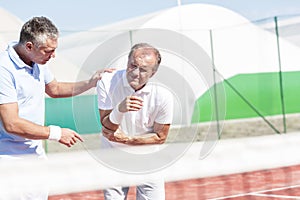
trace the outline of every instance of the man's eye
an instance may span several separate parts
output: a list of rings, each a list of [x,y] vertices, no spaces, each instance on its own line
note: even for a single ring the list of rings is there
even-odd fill
[[[49,54],[55,52],[52,50],[48,51],[43,51],[47,54]]]

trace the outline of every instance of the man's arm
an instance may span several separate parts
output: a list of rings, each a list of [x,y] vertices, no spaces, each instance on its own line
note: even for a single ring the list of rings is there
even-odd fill
[[[50,127],[42,126],[36,124],[24,119],[19,117],[18,112],[18,104],[16,103],[8,103],[6,104],[0,104],[0,117],[2,121],[4,127],[7,132],[10,133],[26,138],[31,139],[49,139],[50,131]],[[78,140],[82,141],[82,139],[80,135],[70,129],[62,128],[61,131],[61,136],[59,140],[59,142],[69,147],[75,144]]]
[[[141,135],[128,137],[128,141],[127,139],[124,143],[130,145],[134,145],[153,144],[161,144],[165,143],[166,140],[169,132],[170,124],[160,124],[155,122],[154,125],[154,132],[152,133],[148,133]]]
[[[132,96],[128,96],[113,110],[103,110],[99,109],[100,117],[100,121],[102,125],[102,131],[104,136],[111,141],[128,144],[129,145],[155,144],[161,144],[165,142],[170,128],[170,124],[161,124],[154,122],[153,133],[146,133],[142,135],[134,136],[130,137],[123,133],[121,129],[119,129],[119,123],[113,123],[110,117],[112,117],[111,114],[113,112],[117,113],[116,115],[121,115],[126,112],[131,111],[138,111],[143,105],[143,101],[140,97]]]
[[[154,123],[154,132],[152,133],[146,133],[141,135],[133,136],[128,136],[122,132],[121,128],[114,131],[113,131],[103,126],[102,128],[102,132],[105,137],[110,141],[122,143],[130,145],[136,145],[157,144],[163,144],[166,140],[169,132],[170,124],[164,124]]]
[[[127,112],[132,111],[137,111],[141,109],[143,105],[143,99],[139,98],[141,97],[133,96],[128,96],[121,102],[112,110],[105,110],[99,109],[100,119],[101,124],[107,129],[112,130],[110,131],[115,131],[119,128],[120,120],[122,119],[122,115]]]
[[[121,129],[120,130],[118,125],[114,124],[109,121],[109,115],[110,111],[99,111],[103,114],[106,113],[106,116],[104,120],[103,120],[105,124],[104,126],[102,122],[102,132],[104,137],[113,142],[117,142],[126,144],[131,145],[135,145],[156,144],[163,144],[166,140],[169,133],[170,125],[171,124],[161,124],[154,122],[154,128],[153,133],[146,133],[142,135],[134,136],[126,136]]]
[[[106,72],[111,72],[116,69],[112,68],[108,68],[110,69],[99,70],[88,80],[76,82],[59,82],[55,79],[46,85],[46,92],[49,96],[54,98],[75,96],[84,92],[96,86],[98,80],[102,79],[102,74]]]
[[[102,125],[105,129],[109,129],[106,131],[110,130],[114,132],[115,131],[119,128],[119,124],[115,124],[111,122],[109,116],[112,111],[113,110],[103,110],[99,109],[100,119],[100,121]]]
[[[114,108],[111,110],[105,110],[99,109],[100,118],[100,122],[102,125],[102,131],[104,136],[111,141],[124,143],[129,138],[119,130],[119,125],[123,117],[123,114],[129,111],[136,111],[140,110],[143,105],[143,101],[144,100],[139,97],[135,96],[128,96],[122,101]]]

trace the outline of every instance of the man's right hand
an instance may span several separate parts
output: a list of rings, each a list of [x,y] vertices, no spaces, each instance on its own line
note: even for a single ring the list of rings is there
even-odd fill
[[[69,147],[73,146],[78,141],[84,142],[83,141],[83,139],[79,134],[72,130],[67,128],[62,128],[62,132],[61,139],[59,141],[60,143],[65,145]]]
[[[120,103],[118,108],[120,112],[121,112],[125,113],[123,112],[133,111],[137,111],[141,109],[143,105],[143,99],[141,97],[135,96],[129,96],[127,97]]]

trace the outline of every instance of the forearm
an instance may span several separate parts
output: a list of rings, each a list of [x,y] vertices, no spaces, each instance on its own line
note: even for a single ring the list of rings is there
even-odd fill
[[[69,97],[78,95],[92,88],[94,86],[88,81],[81,81],[79,82],[71,83],[65,82],[61,82],[58,84],[57,95],[53,97]]]
[[[77,82],[57,82],[56,79],[46,85],[46,93],[50,96],[55,98],[60,97],[68,97],[75,96],[84,92],[96,86],[97,82],[97,81],[101,79],[104,72],[108,72],[110,73],[116,69],[111,68],[109,69],[103,69],[99,70],[88,80],[81,81]]]
[[[154,125],[153,132],[142,134],[144,135],[140,135],[129,137],[127,141],[126,140],[126,144],[134,145],[151,144],[161,144],[165,143],[166,140],[169,132],[170,124],[164,124],[154,123]]]
[[[149,133],[137,136],[129,136],[126,134],[120,129],[119,129],[115,131],[110,130],[103,126],[102,128],[102,132],[103,136],[104,136],[111,141],[116,142],[117,142],[129,145],[138,145],[157,144],[161,144],[165,142],[165,139],[161,138],[155,133]]]
[[[155,133],[146,133],[146,134],[134,136],[128,137],[128,139],[125,143],[125,144],[132,145],[138,145],[155,144],[162,144],[166,141],[166,137],[159,136],[159,134]]]
[[[49,138],[50,128],[45,126],[41,126],[21,118],[17,118],[19,119],[12,120],[9,122],[4,123],[4,128],[5,128],[7,132],[23,137],[29,139],[47,139]]]

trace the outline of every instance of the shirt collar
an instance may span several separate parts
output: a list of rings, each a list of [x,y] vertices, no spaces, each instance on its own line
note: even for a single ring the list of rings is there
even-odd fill
[[[25,68],[26,67],[31,69],[34,68],[24,63],[23,60],[21,60],[19,56],[15,50],[14,47],[15,44],[16,46],[17,42],[13,42],[9,44],[7,48],[7,51],[11,60],[17,65],[17,67],[21,68]],[[35,63],[34,64],[35,66]]]

